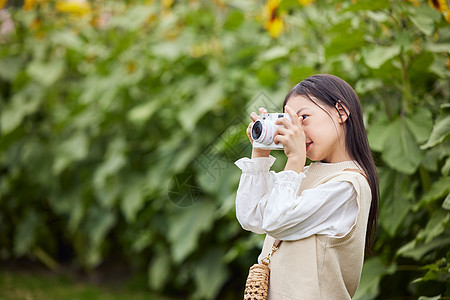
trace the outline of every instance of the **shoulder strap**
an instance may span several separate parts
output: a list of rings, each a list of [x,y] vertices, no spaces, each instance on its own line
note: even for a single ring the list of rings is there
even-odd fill
[[[350,171],[357,172],[364,176],[368,182],[368,178],[364,172],[358,169],[354,169],[346,168],[348,169],[344,169],[344,171]]]

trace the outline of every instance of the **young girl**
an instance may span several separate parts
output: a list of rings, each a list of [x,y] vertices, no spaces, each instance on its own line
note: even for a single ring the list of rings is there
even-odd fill
[[[276,124],[285,126],[277,126],[274,136],[274,143],[282,143],[287,159],[285,170],[277,173],[269,170],[275,160],[269,150],[253,149],[251,158],[242,158],[234,162],[242,171],[236,198],[236,210],[237,218],[243,228],[266,236],[259,262],[270,253],[275,239],[283,241],[270,259],[269,299],[352,299],[359,283],[365,252],[370,250],[376,230],[379,198],[377,174],[364,126],[361,107],[356,93],[345,81],[335,76],[323,74],[311,76],[293,87],[284,100],[283,111],[290,115],[292,122],[285,118],[277,119]],[[253,111],[247,133],[253,145],[250,130],[253,124],[259,118]],[[313,162],[305,167],[306,156]],[[259,113],[268,113],[264,108],[260,108]]]

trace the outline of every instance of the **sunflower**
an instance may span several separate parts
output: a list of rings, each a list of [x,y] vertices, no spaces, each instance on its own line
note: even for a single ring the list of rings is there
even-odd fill
[[[90,12],[91,11],[91,7],[89,3],[85,0],[66,0],[64,1],[59,1],[56,5],[56,9],[61,12],[71,13],[79,15],[83,15]]]
[[[280,35],[284,28],[284,24],[282,19],[281,17],[277,12],[281,0],[268,0],[265,5],[264,10],[264,18],[265,20],[264,27],[269,33],[272,37],[276,38]]]
[[[447,2],[447,0],[429,0],[429,4],[434,8],[438,10],[441,14],[442,13],[446,21],[450,23],[450,13],[449,6]]]

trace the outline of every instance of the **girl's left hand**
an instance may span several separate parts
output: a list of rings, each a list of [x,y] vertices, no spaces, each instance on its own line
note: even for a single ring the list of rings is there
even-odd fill
[[[274,134],[274,141],[276,144],[281,143],[283,144],[285,154],[289,158],[291,158],[299,162],[300,164],[303,163],[302,168],[306,161],[306,141],[305,134],[302,128],[302,124],[303,118],[298,116],[293,109],[286,105],[285,110],[289,115],[291,117],[292,123],[286,118],[280,118],[275,121],[275,125],[285,125],[283,126],[278,126]]]

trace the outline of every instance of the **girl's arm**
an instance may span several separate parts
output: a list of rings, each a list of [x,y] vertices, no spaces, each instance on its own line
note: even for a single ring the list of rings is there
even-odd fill
[[[270,167],[272,166],[276,158],[270,155],[271,156],[265,157],[241,158],[234,163],[242,170],[242,172],[236,196],[236,216],[243,229],[258,233],[265,233],[262,229],[262,221],[268,195],[272,189],[273,185],[273,179],[269,172]]]
[[[316,234],[324,234],[332,236],[342,236],[349,231],[355,222],[358,211],[356,199],[356,193],[351,183],[347,182],[331,182],[320,185],[313,189],[306,190],[298,197],[298,190],[304,177],[303,173],[298,174],[292,170],[282,171],[278,173],[269,170],[275,160],[273,156],[265,158],[242,158],[234,163],[243,171],[236,197],[236,212],[237,218],[243,228],[258,233],[265,233],[277,239],[290,240],[298,240]]]

